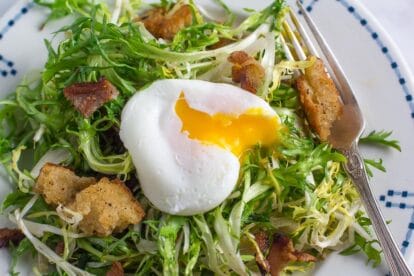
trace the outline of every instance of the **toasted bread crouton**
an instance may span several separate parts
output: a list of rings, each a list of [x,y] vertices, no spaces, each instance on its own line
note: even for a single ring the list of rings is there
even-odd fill
[[[337,90],[333,81],[328,75],[325,70],[325,66],[321,60],[317,59],[313,65],[305,70],[305,74],[299,77],[296,81],[296,85],[300,95],[300,101],[303,107],[310,125],[319,136],[322,141],[326,141],[330,134],[330,130],[333,124],[341,115],[343,107],[338,90]]]
[[[78,193],[74,202],[66,206],[70,209],[83,215],[83,220],[79,223],[79,228],[87,235],[107,236],[114,232],[119,232],[124,230],[128,225],[139,223],[145,215],[144,211],[139,203],[133,196],[130,190],[125,186],[123,182],[117,179],[111,181],[107,178],[103,178],[96,184],[92,185]]]
[[[250,92],[255,94],[261,85],[262,85],[265,74],[265,71],[261,64],[252,57],[245,52],[241,51],[235,51],[229,56],[228,61],[233,63],[232,70],[232,78],[234,82],[239,83],[242,88]]]
[[[168,11],[163,8],[155,8],[149,11],[137,21],[141,21],[149,32],[157,38],[161,38],[169,40],[173,39],[176,34],[182,29],[192,24],[193,18],[192,11],[189,5],[173,6],[172,10]]]
[[[106,103],[114,99],[118,96],[119,92],[113,84],[104,78],[102,78],[97,82],[88,82],[76,83],[69,86],[64,89],[64,95],[67,100],[71,102],[76,109],[85,117],[89,117],[98,109]]]
[[[94,177],[79,177],[71,170],[62,166],[48,163],[42,167],[38,178],[34,187],[34,192],[41,194],[48,204],[56,206],[60,204],[65,205],[69,203],[75,199],[75,195],[80,191],[97,182]]]

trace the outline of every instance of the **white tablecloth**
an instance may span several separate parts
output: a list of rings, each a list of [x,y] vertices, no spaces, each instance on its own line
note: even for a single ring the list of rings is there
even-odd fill
[[[391,1],[387,0],[356,0],[361,2],[377,19],[397,45],[410,68],[412,73],[414,73],[414,0],[395,0]],[[16,1],[14,0],[0,0],[0,16]],[[333,0],[323,0],[326,1],[335,1]],[[226,1],[230,2],[233,0],[228,0]]]

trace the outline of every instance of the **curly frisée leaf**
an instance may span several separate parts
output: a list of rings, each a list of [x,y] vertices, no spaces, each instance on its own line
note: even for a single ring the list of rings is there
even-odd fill
[[[24,146],[20,146],[16,148],[16,149],[12,151],[12,160],[11,167],[12,171],[16,174],[17,183],[19,190],[25,193],[29,192],[34,182],[33,178],[32,177],[29,172],[25,171],[24,172],[19,169],[18,163],[20,159],[22,152],[27,148]]]
[[[390,139],[391,134],[393,133],[391,131],[387,132],[388,131],[373,131],[368,134],[368,135],[361,138],[360,139],[360,143],[375,144],[390,147],[395,149],[399,151],[401,151],[401,147],[399,143],[399,141]]]
[[[163,259],[163,269],[164,275],[179,275],[179,269],[177,260],[176,244],[178,233],[185,223],[186,219],[182,217],[178,217],[168,216],[165,220],[161,222],[161,226],[159,231],[158,242],[158,247],[161,255]]]
[[[91,10],[93,9],[95,5],[103,1],[89,0],[33,0],[38,5],[46,7],[50,9],[50,13],[46,21],[43,25],[47,24],[48,22],[62,18],[66,16],[75,14],[86,15],[90,14]]]
[[[81,127],[78,133],[75,134],[79,136],[80,143],[79,148],[83,154],[85,159],[90,167],[94,170],[106,174],[112,174],[125,175],[133,170],[132,160],[130,156],[127,152],[123,154],[104,156],[101,151],[97,139],[96,134],[96,130],[85,120],[81,123]]]
[[[386,170],[384,166],[383,165],[383,161],[382,159],[376,160],[368,159],[364,159],[365,168],[367,173],[369,177],[373,177],[373,173],[370,167],[372,167],[383,172],[386,172]]]
[[[231,228],[228,221],[223,218],[220,208],[217,208],[214,214],[215,218],[214,223],[214,228],[217,234],[220,247],[223,251],[223,256],[226,260],[230,268],[240,275],[248,275],[246,266],[244,264],[239,252],[238,247],[239,240],[232,236]]]
[[[367,240],[358,234],[355,234],[355,244],[344,250],[340,252],[340,254],[346,256],[355,254],[361,251],[365,253],[368,257],[367,263],[371,263],[373,267],[374,267],[378,266],[381,262],[381,252],[382,251],[378,250],[379,245],[378,241],[374,240],[367,241]]]
[[[58,255],[51,249],[45,244],[33,235],[29,230],[23,218],[26,214],[33,206],[38,198],[38,196],[34,196],[21,211],[18,209],[14,211],[14,219],[19,228],[37,251],[44,256],[51,262],[55,263],[57,267],[58,267],[67,273],[68,275],[73,276],[80,275],[84,276],[88,276],[93,275],[76,267],[71,264]]]
[[[201,242],[194,232],[192,232],[190,238],[189,243],[190,241],[190,246],[187,252],[186,251],[187,260],[187,264],[185,268],[185,275],[192,275],[193,273],[194,268],[196,265],[198,261],[201,249]]]
[[[279,86],[283,77],[286,75],[292,75],[293,70],[300,69],[305,69],[313,65],[315,61],[315,57],[313,57],[309,60],[299,61],[293,61],[285,60],[281,61],[277,64],[274,66],[273,75],[273,83],[271,87],[270,86],[269,91],[275,91]]]
[[[204,215],[197,215],[192,218],[195,222],[200,233],[201,239],[204,243],[203,244],[206,249],[206,255],[208,268],[212,271],[220,275],[224,274],[220,267],[222,262],[221,257],[217,254],[217,250],[214,238],[209,226],[205,219]]]
[[[334,247],[340,244],[345,232],[355,221],[355,214],[359,209],[361,205],[359,201],[358,196],[350,180],[343,181],[337,174],[339,173],[340,164],[335,162],[330,162],[326,169],[327,173],[326,175],[316,188],[313,195],[308,194],[309,198],[308,203],[302,208],[293,206],[293,219],[296,221],[302,221],[301,225],[296,229],[295,233],[302,242],[299,246],[301,248],[307,244],[320,251],[326,248]],[[336,185],[342,185],[341,189],[335,188]],[[349,201],[349,197],[354,200]]]

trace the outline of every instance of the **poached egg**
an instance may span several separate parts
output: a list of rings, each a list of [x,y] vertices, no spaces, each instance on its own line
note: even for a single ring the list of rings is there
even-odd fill
[[[240,88],[227,84],[220,84],[197,80],[160,80],[136,94],[128,101],[122,113],[120,135],[133,160],[143,192],[155,207],[166,213],[177,215],[193,215],[208,211],[216,207],[228,197],[237,183],[240,167],[239,159],[246,150],[258,144],[269,146],[277,142],[280,128],[280,120],[274,110],[262,99]]]

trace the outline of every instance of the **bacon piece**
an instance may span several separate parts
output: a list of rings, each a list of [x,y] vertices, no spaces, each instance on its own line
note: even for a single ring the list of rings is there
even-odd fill
[[[300,101],[303,107],[310,125],[319,136],[322,141],[326,141],[330,134],[330,130],[334,122],[339,118],[342,113],[343,105],[340,99],[339,93],[333,81],[326,72],[323,62],[318,58],[313,65],[305,70],[305,74],[299,77],[296,81],[296,85],[300,95]]]
[[[56,254],[60,255],[58,256],[63,256],[64,251],[65,247],[64,243],[63,241],[59,241],[56,245],[54,250]]]
[[[262,273],[269,272],[270,268],[269,263],[265,257],[264,257],[270,246],[270,240],[268,235],[264,231],[260,231],[255,234],[255,240],[259,248],[260,252],[257,252],[255,256],[256,262],[258,265]]]
[[[216,49],[221,48],[230,44],[234,42],[234,40],[226,38],[221,38],[218,42],[214,44],[209,46],[208,49],[212,50]]]
[[[119,262],[114,262],[111,267],[109,271],[106,274],[106,276],[124,276],[124,272],[122,264]]]
[[[102,77],[98,82],[92,82],[76,83],[65,88],[64,91],[64,95],[75,107],[84,117],[88,117],[92,115],[95,111],[103,105],[111,100],[115,99],[119,93],[115,86],[112,85],[109,81]]]
[[[268,235],[263,231],[259,231],[253,236],[255,236],[255,240],[259,247],[259,248],[262,252],[266,252],[269,249],[270,245],[270,240]]]
[[[295,251],[293,253],[298,261],[305,262],[316,262],[317,260],[318,259],[314,256],[310,254],[303,252]]]
[[[152,34],[157,38],[161,38],[169,40],[172,40],[176,34],[182,29],[192,24],[193,18],[192,11],[189,5],[173,6],[172,10],[168,11],[164,8],[155,8],[150,10],[139,19],[137,20],[142,22],[148,31]]]
[[[279,276],[281,271],[283,271],[284,267],[290,262],[294,261],[313,262],[317,261],[316,257],[306,253],[297,251],[294,249],[292,241],[286,236],[278,234],[277,233],[274,237],[272,246],[271,246],[269,254],[267,259],[269,263],[270,267],[270,272],[272,276]]]
[[[2,248],[8,246],[10,242],[11,242],[16,245],[22,240],[23,240],[25,236],[24,235],[19,229],[15,229],[4,228],[0,229],[0,248]]]
[[[232,70],[232,78],[235,83],[240,83],[241,87],[246,90],[255,94],[262,83],[265,75],[265,70],[253,57],[249,56],[246,52],[242,51],[235,51],[229,56],[228,61],[233,63]]]

